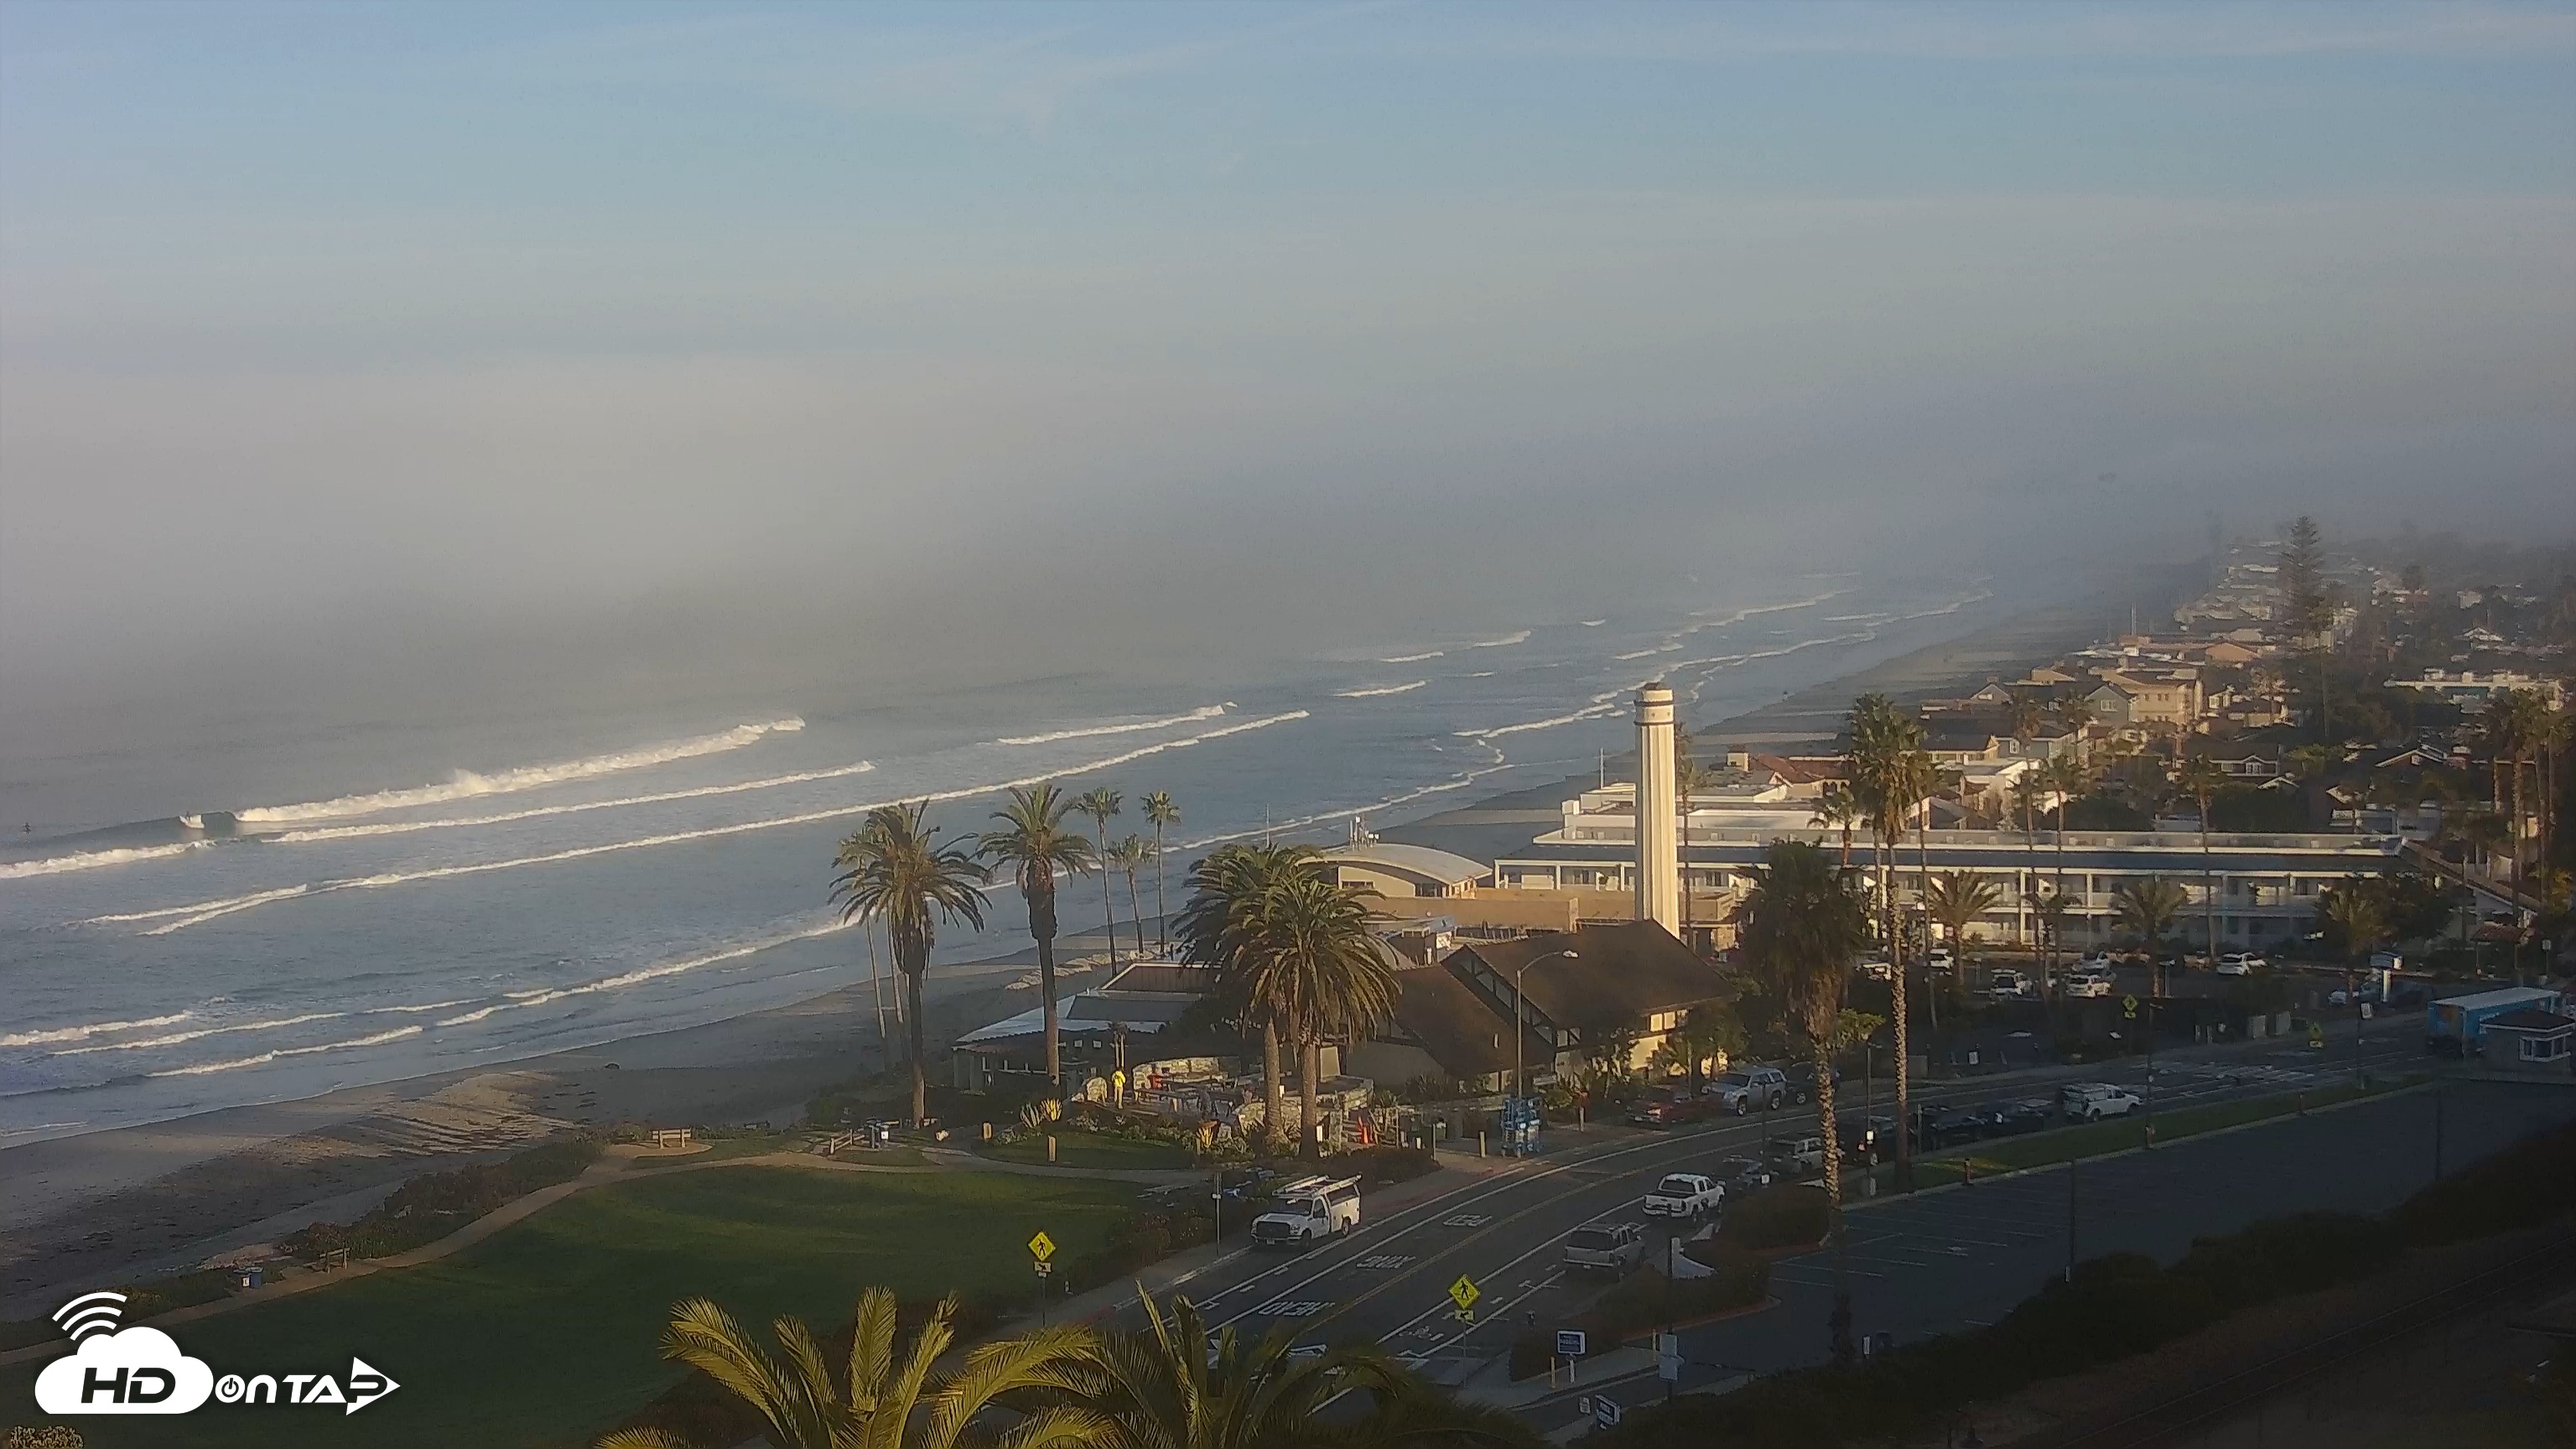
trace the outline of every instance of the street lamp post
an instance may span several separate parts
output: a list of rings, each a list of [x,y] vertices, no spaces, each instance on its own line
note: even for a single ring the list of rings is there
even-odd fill
[[[1525,1014],[1521,983],[1526,971],[1538,964],[1561,957],[1568,960],[1579,959],[1576,949],[1566,948],[1539,955],[1528,962],[1514,972],[1515,1014],[1515,1060],[1514,1083],[1515,1095],[1527,1096],[1524,1042],[1526,1033]]]

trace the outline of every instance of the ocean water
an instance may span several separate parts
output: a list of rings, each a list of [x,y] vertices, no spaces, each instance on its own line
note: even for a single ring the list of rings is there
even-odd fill
[[[0,1143],[59,1136],[532,1055],[720,1019],[864,981],[868,952],[826,904],[834,845],[872,805],[928,798],[934,824],[978,830],[1006,785],[1043,779],[1123,790],[1130,804],[1113,831],[1151,834],[1135,811],[1143,792],[1169,790],[1184,813],[1168,840],[1172,878],[1212,843],[1265,834],[1336,838],[1356,813],[1378,825],[1586,770],[1629,744],[1627,694],[1652,677],[1672,681],[1692,722],[1707,722],[1980,625],[2033,601],[1996,582],[1808,575],[1692,607],[1504,626],[1480,637],[1395,639],[1331,651],[1223,689],[1126,688],[1104,677],[829,708],[787,697],[747,701],[727,719],[703,706],[584,721],[555,745],[517,723],[430,771],[409,758],[369,768],[369,737],[305,739],[316,788],[228,802],[172,797],[163,814],[0,848]],[[225,769],[223,761],[81,759],[58,767],[100,780],[278,777],[273,750],[260,770]],[[985,930],[944,930],[939,959],[963,960],[1024,947],[1019,900],[1000,887]],[[1062,898],[1069,930],[1097,925],[1097,882],[1081,881]]]

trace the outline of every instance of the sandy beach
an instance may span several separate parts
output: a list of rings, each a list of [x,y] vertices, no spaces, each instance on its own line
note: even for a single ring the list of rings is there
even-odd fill
[[[297,1101],[233,1108],[152,1124],[0,1148],[0,1319],[47,1312],[64,1292],[191,1269],[224,1252],[277,1237],[317,1219],[349,1220],[416,1174],[494,1157],[579,1126],[795,1123],[815,1090],[876,1071],[883,1065],[872,993],[862,984],[790,1005],[707,1024],[473,1070],[344,1089]],[[1877,689],[1905,700],[2020,669],[2099,636],[2136,596],[2166,592],[2144,586],[2035,612],[1804,690],[1727,720],[1690,722],[1702,740],[1766,746],[1829,739],[1854,693]],[[1486,859],[1553,819],[1569,784],[1552,780],[1382,830]],[[935,1062],[946,1040],[1032,1004],[1031,956],[937,966],[929,979],[927,1031]],[[1068,961],[1100,949],[1097,933],[1065,939]],[[1068,971],[1066,991],[1098,978]]]

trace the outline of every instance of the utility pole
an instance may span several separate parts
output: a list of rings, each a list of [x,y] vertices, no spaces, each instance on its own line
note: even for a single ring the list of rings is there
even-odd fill
[[[2068,1164],[2067,1235],[2067,1259],[2064,1279],[2070,1283],[2077,1262],[2078,1242],[2078,1179],[2081,1162],[2071,1159]]]

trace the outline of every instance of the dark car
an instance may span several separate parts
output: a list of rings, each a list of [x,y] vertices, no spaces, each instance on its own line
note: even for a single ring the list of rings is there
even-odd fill
[[[1815,1097],[1816,1069],[1813,1060],[1800,1060],[1784,1065],[1781,1069],[1788,1081],[1791,1101],[1798,1104],[1810,1103]],[[1844,1076],[1838,1066],[1832,1069],[1831,1080],[1838,1086]]]
[[[1776,1175],[1770,1166],[1753,1157],[1740,1155],[1725,1158],[1712,1165],[1707,1174],[1721,1182],[1731,1198],[1771,1184]]]
[[[1925,1146],[1935,1148],[1976,1141],[1987,1135],[1990,1123],[1980,1113],[1962,1109],[1944,1109],[1926,1114],[1922,1119],[1919,1136]]]
[[[1701,1119],[1714,1110],[1715,1103],[1685,1086],[1664,1086],[1651,1089],[1629,1112],[1627,1119],[1633,1125],[1657,1128],[1668,1128]]]
[[[1836,1130],[1842,1153],[1852,1157],[1890,1155],[1894,1152],[1895,1121],[1891,1118],[1880,1115],[1851,1114],[1837,1119]]]
[[[2045,1130],[2058,1124],[2058,1114],[2053,1103],[2042,1099],[1990,1104],[1977,1112],[1985,1120],[1987,1135],[2010,1136]]]

